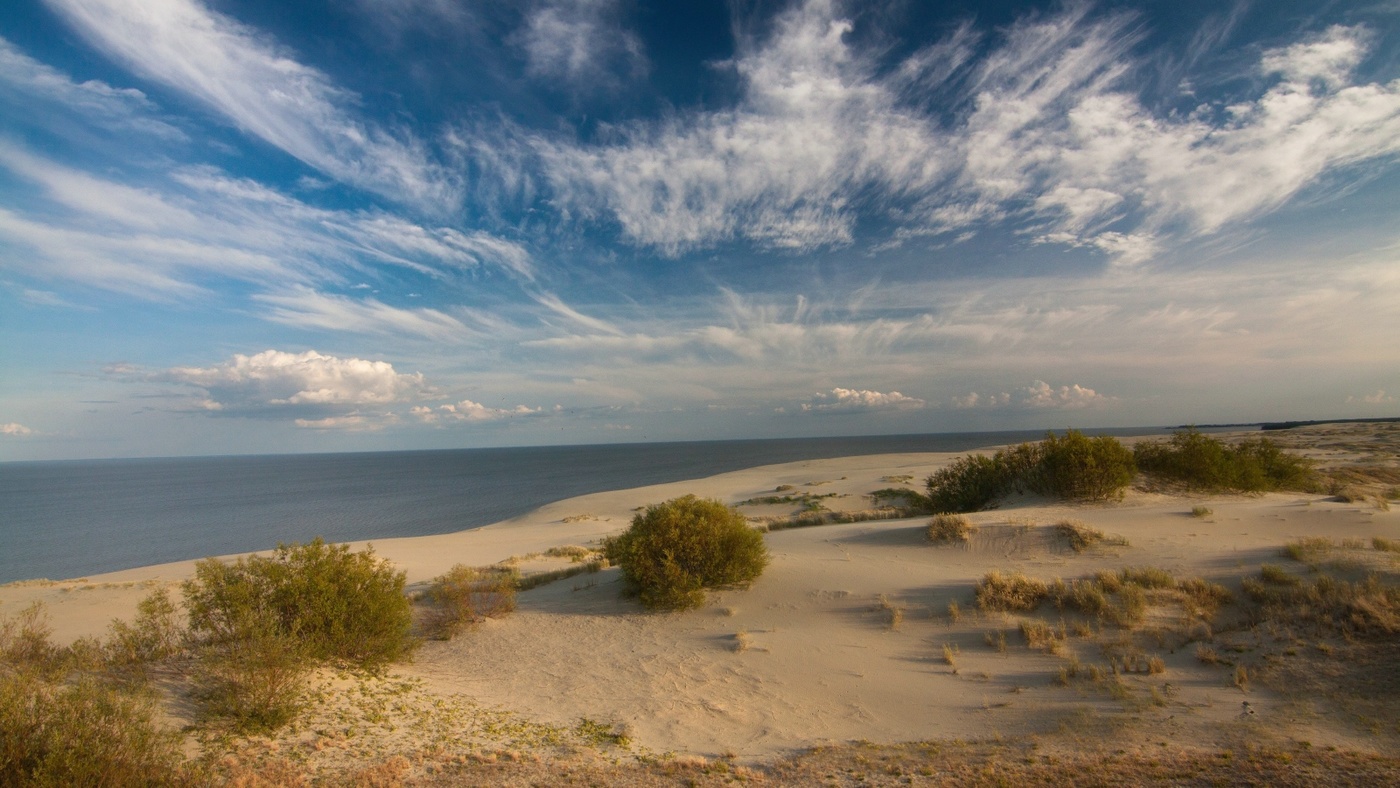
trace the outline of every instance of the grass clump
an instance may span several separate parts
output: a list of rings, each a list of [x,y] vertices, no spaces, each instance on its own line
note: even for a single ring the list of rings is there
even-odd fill
[[[1203,505],[1197,505],[1192,508],[1190,513],[1192,517],[1202,519],[1210,516],[1213,514],[1213,510]]]
[[[968,541],[975,528],[966,517],[956,514],[940,514],[933,517],[926,529],[926,535],[929,541],[937,543],[964,542]]]
[[[756,579],[768,564],[769,556],[761,534],[748,526],[742,514],[718,501],[686,496],[651,506],[636,516],[629,530],[606,541],[605,549],[608,559],[620,567],[624,583],[648,608],[674,610],[696,608],[705,602],[705,589],[746,583]]]
[[[458,563],[446,573],[436,578],[425,594],[433,606],[424,624],[429,636],[446,641],[482,618],[498,617],[514,610],[519,576],[516,570],[504,567],[474,568]]]
[[[1145,441],[1137,444],[1133,452],[1137,467],[1150,477],[1181,485],[1190,490],[1210,491],[1261,492],[1276,490],[1309,490],[1317,485],[1312,464],[1309,460],[1283,451],[1267,438],[1251,438],[1232,445],[1192,429],[1178,431],[1167,441]]]
[[[1056,532],[1066,538],[1074,552],[1081,553],[1106,539],[1104,532],[1090,527],[1076,520],[1065,519],[1054,525]]]
[[[995,570],[988,573],[973,587],[978,607],[985,611],[1011,612],[1032,610],[1048,597],[1050,590],[1049,586],[1043,581],[1029,577],[1021,573],[1005,575]]]

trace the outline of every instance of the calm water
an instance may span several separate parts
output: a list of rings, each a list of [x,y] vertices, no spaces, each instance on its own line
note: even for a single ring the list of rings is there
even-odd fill
[[[486,525],[526,513],[550,502],[589,493],[690,479],[761,465],[805,459],[915,451],[955,451],[1043,437],[1038,431],[1011,432],[374,453],[0,463],[0,583],[29,578],[69,578],[171,561],[267,549],[281,542],[304,542],[318,535],[334,542],[447,533]],[[1147,434],[1158,430],[1138,428],[1091,431],[1118,435]]]

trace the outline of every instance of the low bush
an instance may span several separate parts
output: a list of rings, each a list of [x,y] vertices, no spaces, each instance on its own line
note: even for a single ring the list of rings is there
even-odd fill
[[[624,582],[629,590],[637,594],[644,605],[654,609],[686,609],[703,605],[706,589],[746,583],[758,578],[770,559],[761,533],[749,527],[743,515],[718,501],[687,496],[651,506],[636,516],[628,530],[606,541],[605,548],[608,560],[620,567]]]
[[[106,660],[111,666],[136,667],[176,655],[183,649],[186,634],[179,617],[177,609],[167,590],[162,588],[154,591],[138,603],[138,614],[132,624],[117,620],[110,625],[108,640],[103,649]]]
[[[963,456],[928,477],[926,484],[928,506],[936,513],[972,512],[992,507],[998,499],[1017,491],[1030,491],[1064,500],[1102,500],[1120,496],[1132,480],[1136,471],[1132,453],[1109,435],[1090,438],[1070,429],[1062,438],[1051,431],[1041,443],[1027,443],[1000,450],[990,457],[978,454]]]
[[[975,529],[967,518],[956,514],[940,514],[933,517],[926,529],[927,540],[937,543],[956,542],[967,542]]]
[[[178,735],[157,725],[157,705],[151,696],[129,692],[87,676],[70,683],[51,683],[34,673],[0,670],[0,786],[161,786],[186,784]]]
[[[514,611],[519,577],[516,570],[500,567],[478,569],[459,564],[434,580],[426,595],[433,607],[427,618],[426,626],[430,636],[440,639],[449,639],[464,628],[484,617],[496,617]]]
[[[377,667],[405,656],[413,648],[411,607],[403,592],[405,576],[385,560],[374,557],[372,549],[352,553],[347,545],[328,545],[319,537],[308,544],[281,544],[271,557],[253,556],[227,564],[213,558],[197,562],[195,578],[184,583],[183,590],[191,630],[198,639],[216,643],[272,634],[296,640],[306,656],[314,660],[337,660],[363,667]]]
[[[1267,438],[1250,438],[1233,445],[1191,429],[1176,432],[1168,441],[1143,441],[1135,446],[1134,455],[1138,468],[1150,477],[1183,486],[1190,490],[1213,491],[1259,492],[1284,489],[1309,490],[1317,485],[1311,461],[1285,452]]]
[[[1064,500],[1104,500],[1121,496],[1136,474],[1136,467],[1132,452],[1111,436],[1087,437],[1075,430],[1068,430],[1062,438],[1050,432],[1035,450],[1035,462],[1028,473],[1027,486],[1034,492]]]
[[[274,731],[291,721],[303,707],[310,661],[306,644],[279,630],[270,618],[263,625],[245,629],[237,638],[200,646],[192,671],[193,695],[199,705],[199,715],[202,721],[227,720],[235,730],[246,733]]]

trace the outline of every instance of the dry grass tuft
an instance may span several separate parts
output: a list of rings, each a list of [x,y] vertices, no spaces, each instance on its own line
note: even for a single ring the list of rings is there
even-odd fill
[[[1060,535],[1066,538],[1073,550],[1077,553],[1081,553],[1099,543],[1104,541],[1106,537],[1104,532],[1087,526],[1083,522],[1067,519],[1059,522],[1053,526]]]
[[[985,611],[1015,612],[1033,610],[1050,594],[1049,586],[1043,581],[1031,578],[1019,572],[1008,576],[995,570],[985,575],[983,579],[977,583],[974,589],[978,607]]]
[[[926,535],[929,541],[937,543],[964,543],[968,541],[975,528],[966,517],[956,514],[939,514],[932,518],[926,530]]]

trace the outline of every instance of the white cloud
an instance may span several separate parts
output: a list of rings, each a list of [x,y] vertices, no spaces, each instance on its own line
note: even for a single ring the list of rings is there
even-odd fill
[[[1377,390],[1376,392],[1358,397],[1349,395],[1346,399],[1347,404],[1354,404],[1358,403],[1363,404],[1373,405],[1394,404],[1398,400],[1395,396],[1387,394],[1384,390]]]
[[[7,170],[36,188],[11,211],[0,207],[0,239],[29,250],[43,265],[28,265],[28,274],[65,279],[148,298],[189,298],[200,294],[207,279],[239,279],[267,287],[309,288],[313,283],[340,284],[349,271],[361,276],[364,263],[381,263],[446,280],[464,271],[505,274],[517,282],[530,283],[535,277],[532,255],[523,245],[483,232],[421,225],[381,211],[338,211],[314,207],[256,182],[232,177],[212,167],[185,167],[140,187],[119,183],[60,165],[0,139],[0,170]],[[405,324],[413,334],[439,335],[452,327],[449,319],[428,332],[423,321]],[[13,256],[0,265],[24,265]]]
[[[407,132],[383,128],[357,117],[353,109],[356,97],[337,87],[321,71],[303,64],[268,37],[193,0],[150,0],[137,4],[116,0],[48,0],[48,4],[96,47],[124,65],[185,94],[227,118],[239,129],[279,148],[331,177],[400,201],[435,210],[457,206],[461,190],[451,174],[431,160],[424,145]]]
[[[36,434],[34,430],[22,424],[14,422],[0,424],[0,436],[13,437],[27,437]]]
[[[372,298],[355,298],[326,294],[304,288],[285,293],[253,295],[253,300],[271,306],[264,316],[271,321],[293,326],[362,333],[389,333],[413,335],[445,341],[460,341],[476,334],[460,320],[439,310],[425,308],[407,309],[390,306]]]
[[[417,406],[411,409],[411,413],[425,423],[435,424],[459,422],[477,422],[492,421],[509,418],[541,415],[546,411],[541,407],[530,408],[524,405],[518,405],[513,408],[491,408],[476,402],[465,399],[457,403],[441,405],[435,408],[424,406]]]
[[[992,408],[997,407],[1003,407],[1009,404],[1011,398],[1009,393],[1005,392],[983,395],[971,391],[968,395],[952,398],[951,403],[953,407],[960,409],[968,409],[980,407]]]
[[[299,418],[294,420],[295,425],[301,428],[323,430],[338,430],[350,432],[362,432],[377,431],[398,422],[397,414],[389,413],[366,415],[356,413],[343,416],[333,416],[316,419],[305,419]]]
[[[573,89],[589,91],[618,86],[621,81],[642,75],[648,69],[641,39],[620,24],[619,0],[538,0],[527,11],[523,27],[513,38],[527,56],[527,74],[540,79],[567,82]]]
[[[906,396],[897,391],[886,393],[870,390],[854,390],[837,387],[828,392],[815,394],[810,402],[801,404],[803,412],[832,412],[843,413],[916,410],[925,407],[926,402],[921,399]]]
[[[538,138],[534,141],[545,167],[545,176],[559,195],[586,215],[610,215],[632,241],[673,254],[731,239],[746,239],[766,247],[799,250],[851,243],[855,219],[854,192],[874,188],[889,200],[927,185],[946,165],[931,124],[902,105],[896,88],[873,80],[874,64],[844,41],[851,27],[826,0],[813,0],[780,14],[773,35],[767,41],[741,40],[732,66],[744,85],[743,100],[732,110],[684,114],[654,125],[636,124],[613,129],[614,144],[590,148]]]
[[[211,367],[174,367],[145,377],[152,380],[184,384],[202,391],[201,407],[209,411],[232,415],[302,418],[310,425],[325,419],[365,418],[359,413],[360,406],[382,406],[401,402],[421,394],[428,389],[421,373],[397,373],[389,362],[331,356],[312,351],[297,353],[268,350],[252,355],[236,354],[229,360]]]
[[[1091,389],[1076,384],[1061,386],[1057,390],[1044,381],[1037,380],[1023,390],[1024,396],[1020,403],[1028,407],[1042,409],[1079,409],[1109,403],[1111,399]]]
[[[1095,14],[1088,3],[1075,3],[1059,14],[1027,17],[1007,29],[1000,41],[974,57],[975,34],[966,26],[892,67],[853,43],[843,6],[832,0],[808,0],[778,15],[767,38],[740,37],[731,66],[741,82],[741,99],[730,109],[693,111],[606,128],[592,145],[526,134],[554,196],[579,219],[615,221],[628,241],[672,255],[739,239],[772,249],[808,250],[854,243],[858,215],[881,215],[894,225],[885,249],[918,237],[1007,225],[1041,242],[1093,249],[1124,266],[1141,265],[1182,240],[1206,236],[1269,213],[1336,169],[1400,153],[1400,82],[1357,84],[1352,74],[1373,37],[1362,27],[1334,27],[1298,43],[1263,52],[1257,69],[1262,91],[1183,115],[1155,113],[1132,91],[1145,63],[1134,55],[1141,31],[1131,13]],[[478,158],[493,160],[521,194],[534,188],[519,152],[482,142]],[[947,118],[924,110],[921,101],[968,109]]]
[[[25,55],[0,36],[0,97],[17,106],[22,102],[27,108],[22,119],[32,121],[51,110],[58,110],[66,122],[56,123],[57,118],[40,118],[53,130],[62,133],[71,132],[76,124],[67,119],[71,114],[84,122],[111,130],[133,132],[169,142],[187,140],[187,134],[157,117],[155,105],[141,91],[130,88],[118,88],[98,80],[76,82],[66,75]],[[15,115],[10,120],[19,120],[21,116]]]

